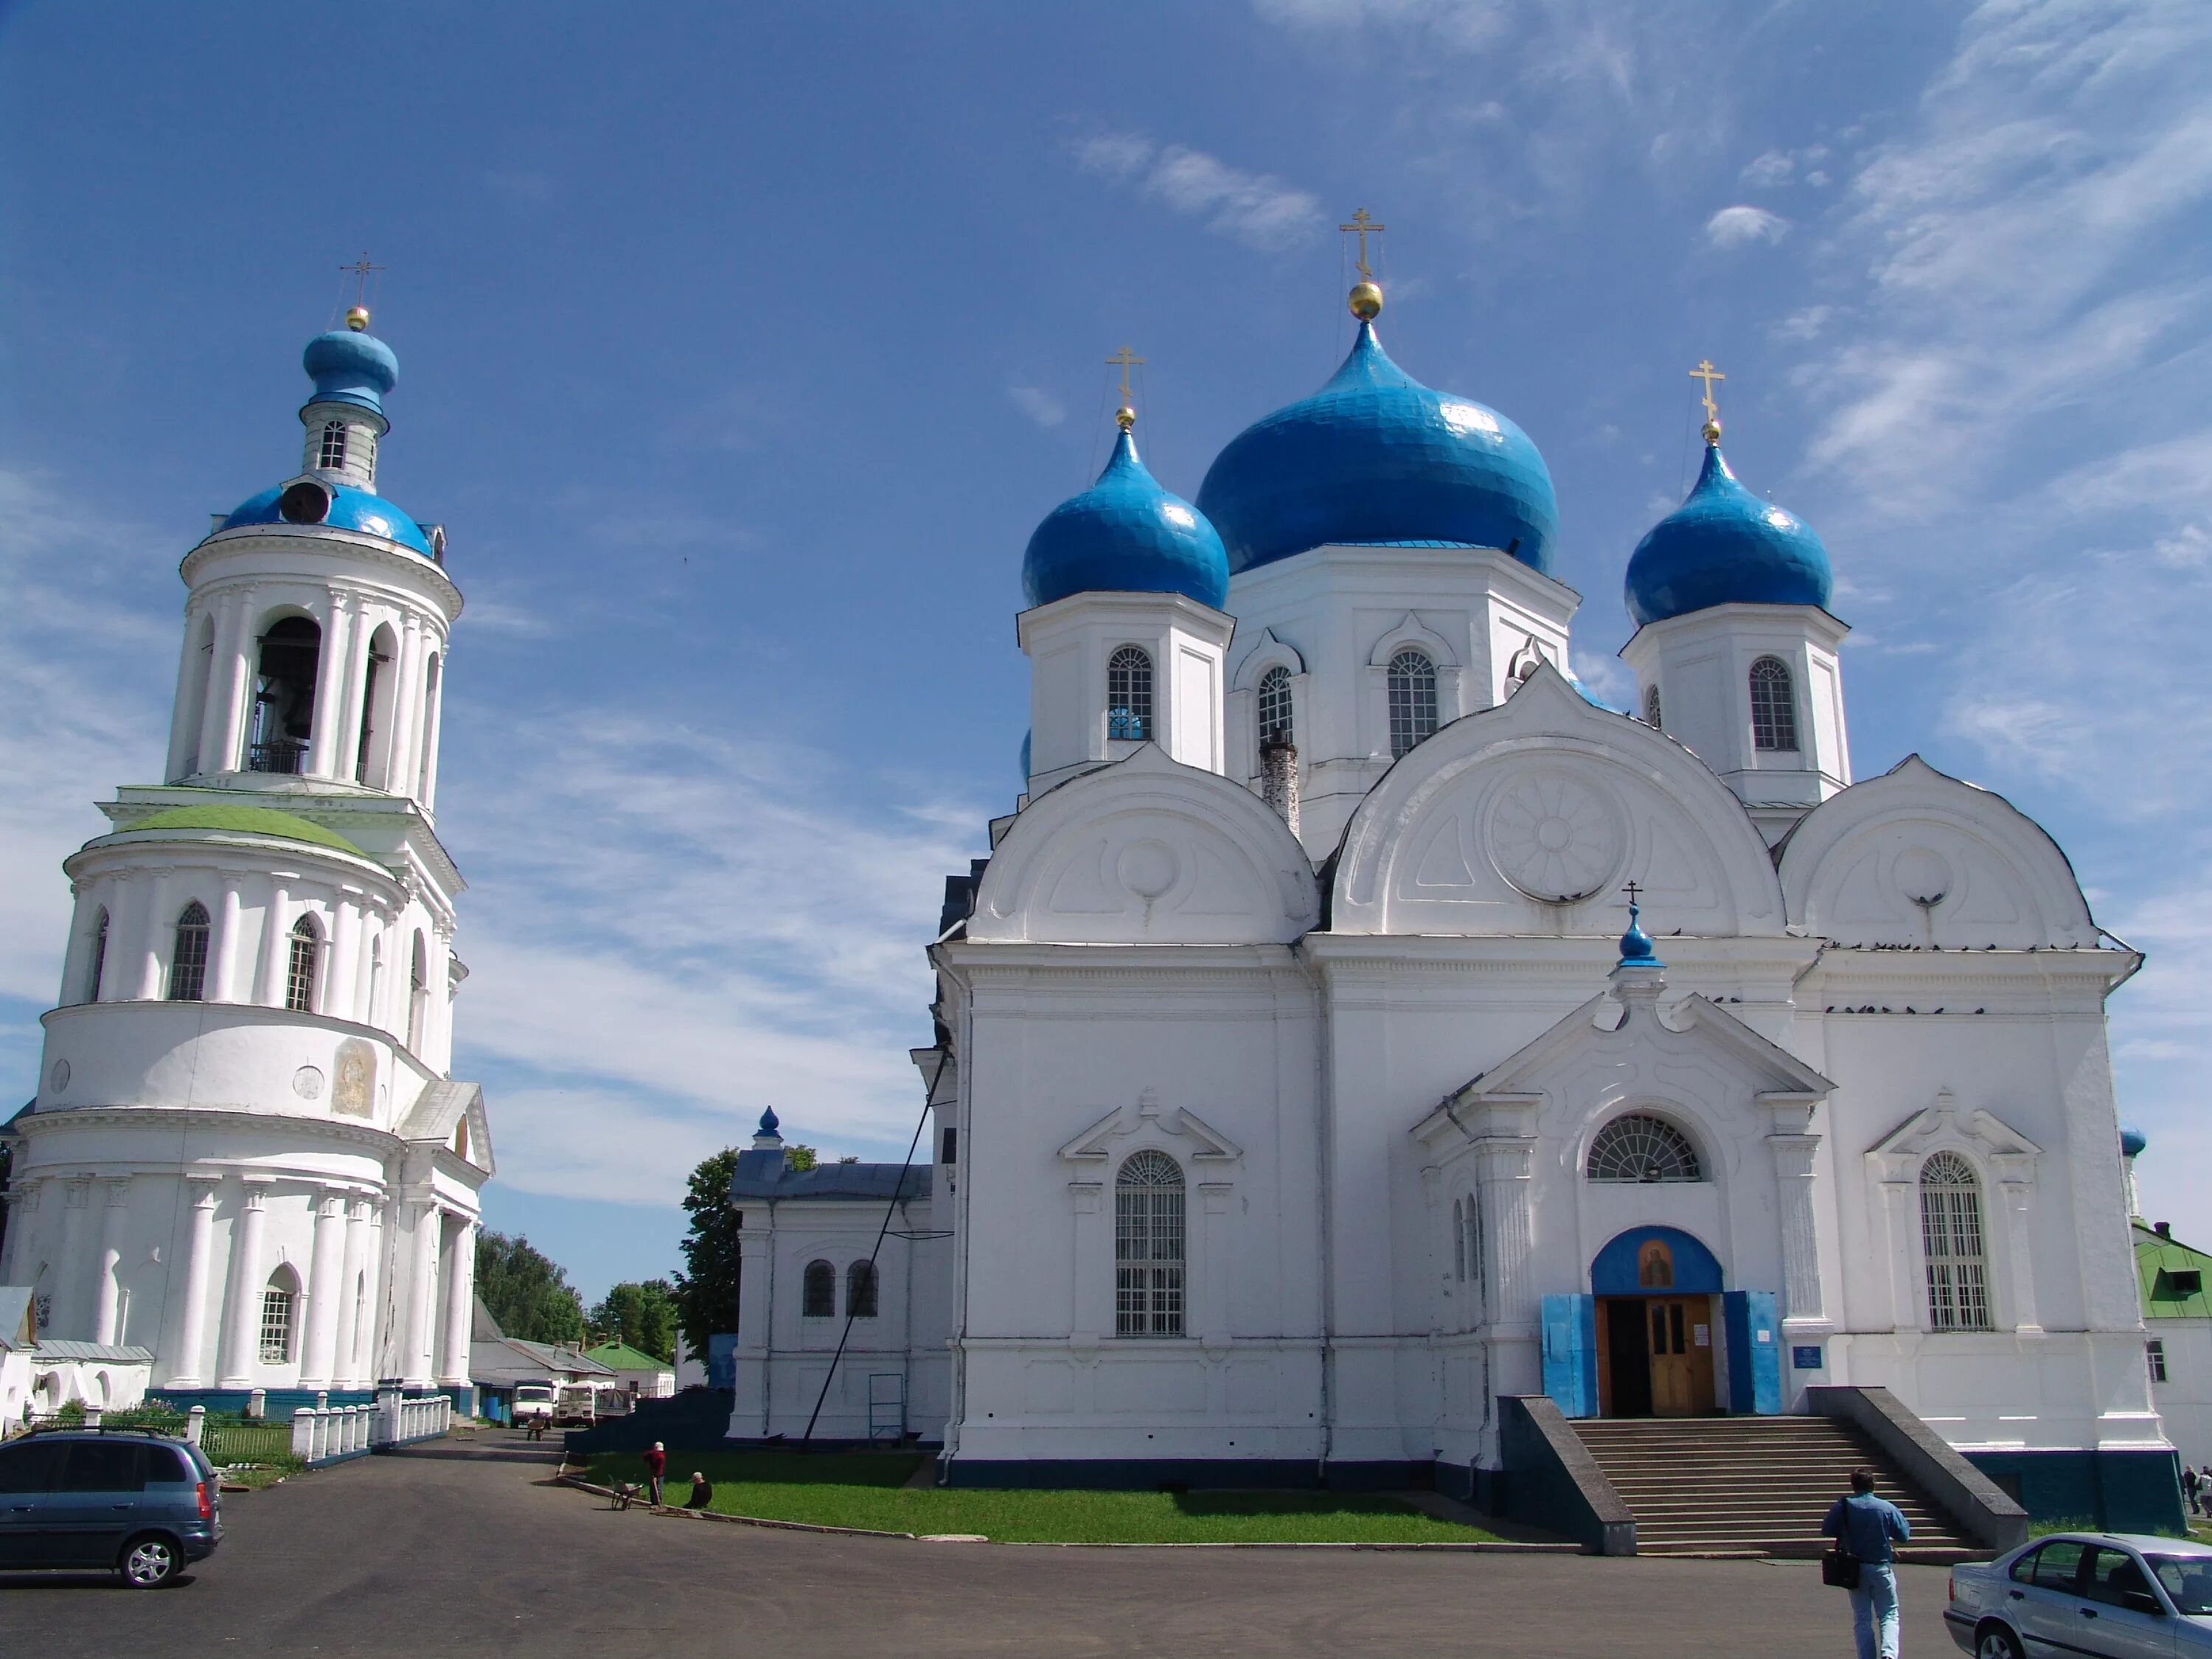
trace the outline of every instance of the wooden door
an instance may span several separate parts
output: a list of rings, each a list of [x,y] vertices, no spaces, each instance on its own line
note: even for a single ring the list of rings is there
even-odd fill
[[[1657,1417],[1679,1417],[1705,1414],[1714,1409],[1711,1314],[1707,1298],[1651,1298],[1646,1304],[1650,1372],[1651,1411]]]

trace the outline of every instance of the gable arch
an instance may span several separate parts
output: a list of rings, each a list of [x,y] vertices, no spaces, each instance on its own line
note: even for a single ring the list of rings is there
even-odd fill
[[[1314,927],[1318,920],[1318,887],[1304,851],[1280,818],[1249,789],[1212,773],[1180,764],[1149,744],[1126,760],[1064,782],[1024,810],[1000,844],[985,872],[967,934],[973,940],[1058,943],[1290,943]]]
[[[1618,933],[1623,919],[1619,889],[1632,878],[1642,884],[1650,925],[1698,936],[1780,935],[1785,914],[1770,853],[1740,801],[1688,750],[1637,720],[1593,705],[1547,662],[1506,702],[1455,720],[1401,758],[1362,803],[1347,826],[1338,857],[1331,925],[1336,933],[1462,935]]]
[[[1943,774],[1914,754],[1886,774],[1840,791],[1800,822],[1783,844],[1779,872],[1789,920],[1808,933],[1848,945],[1978,946],[2095,945],[2100,936],[2069,862],[2047,832],[2001,795]]]

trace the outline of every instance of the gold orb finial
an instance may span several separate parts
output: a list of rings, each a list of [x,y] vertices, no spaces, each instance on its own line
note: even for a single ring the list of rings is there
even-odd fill
[[[1717,418],[1709,418],[1704,424],[1701,429],[1703,440],[1708,447],[1718,446],[1722,434],[1722,425]]]
[[[1121,430],[1125,433],[1130,432],[1136,422],[1137,416],[1133,407],[1125,403],[1117,410],[1115,417]]]
[[[363,331],[367,330],[371,316],[366,306],[357,304],[349,309],[345,316],[346,327],[354,331]]]
[[[1378,315],[1383,306],[1383,298],[1380,286],[1370,280],[1364,280],[1352,287],[1348,297],[1348,304],[1352,313],[1364,321],[1370,321]]]

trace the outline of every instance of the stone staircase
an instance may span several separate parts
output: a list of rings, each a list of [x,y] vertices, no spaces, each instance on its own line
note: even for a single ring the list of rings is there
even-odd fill
[[[1816,1556],[1826,1546],[1819,1528],[1832,1503],[1850,1490],[1849,1474],[1863,1465],[1877,1471],[1877,1493],[1899,1505],[1910,1524],[1912,1541],[1898,1551],[1900,1560],[1938,1564],[1985,1557],[1990,1553],[1954,1529],[1856,1427],[1834,1418],[1808,1416],[1741,1416],[1704,1419],[1575,1419],[1570,1425],[1635,1517],[1637,1553],[1649,1555],[1750,1554],[1796,1557]]]

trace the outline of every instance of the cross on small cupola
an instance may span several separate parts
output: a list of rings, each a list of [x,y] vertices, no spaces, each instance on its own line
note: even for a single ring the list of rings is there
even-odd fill
[[[386,267],[371,263],[365,249],[357,260],[339,267],[341,271],[353,273],[356,278],[356,296],[355,304],[348,310],[345,319],[347,328],[357,332],[366,331],[371,317],[365,302],[366,281],[370,274],[383,271]]]
[[[1690,376],[1703,382],[1701,402],[1707,416],[1701,431],[1704,440],[1708,446],[1717,445],[1722,432],[1717,403],[1713,396],[1713,382],[1726,379],[1725,374],[1717,369],[1708,359],[1701,359],[1699,364],[1688,373]]]
[[[1620,957],[1615,973],[1617,977],[1623,970],[1649,970],[1663,969],[1664,964],[1657,959],[1651,939],[1642,927],[1640,921],[1640,897],[1644,889],[1632,879],[1623,890],[1628,897],[1629,926],[1619,939]]]
[[[1380,234],[1387,227],[1374,221],[1364,207],[1356,210],[1350,222],[1340,225],[1340,232],[1357,236],[1356,267],[1360,279],[1349,292],[1348,303],[1352,313],[1364,322],[1371,321],[1382,310],[1382,296],[1368,260],[1367,237],[1371,234]]]
[[[1136,418],[1128,372],[1132,367],[1143,365],[1146,360],[1134,355],[1130,346],[1124,344],[1118,352],[1105,360],[1109,366],[1118,366],[1121,372],[1119,386],[1120,404],[1115,418],[1121,430],[1127,432],[1133,429]]]

